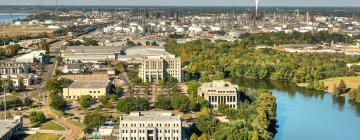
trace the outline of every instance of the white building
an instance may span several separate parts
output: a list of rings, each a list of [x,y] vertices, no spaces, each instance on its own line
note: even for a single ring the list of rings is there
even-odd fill
[[[47,55],[46,50],[41,50],[37,51],[32,51],[32,52],[21,56],[17,58],[16,57],[16,62],[19,63],[33,63],[37,62],[42,63],[48,63],[49,59],[48,54]]]
[[[182,131],[182,122],[180,116],[175,116],[170,112],[155,112],[147,111],[145,112],[131,112],[130,115],[123,115],[120,117],[119,136],[119,140],[183,140]]]
[[[211,108],[217,109],[221,104],[227,105],[228,107],[235,108],[235,109],[238,108],[238,105],[240,101],[239,98],[239,89],[237,85],[233,85],[229,82],[226,82],[222,80],[217,80],[219,81],[215,81],[208,83],[203,83],[198,89],[198,95],[203,97],[205,99],[210,102]]]
[[[22,118],[21,116],[16,116],[11,120],[0,120],[0,140],[10,140],[12,136],[17,135],[19,134],[19,130],[21,129],[23,125]]]
[[[63,62],[67,63],[80,62],[85,62],[83,63],[90,62],[95,63],[99,61],[104,61],[108,59],[115,59],[115,52],[119,52],[119,50],[123,47],[113,46],[70,46],[65,50],[61,51],[61,57],[63,58]]]
[[[175,78],[178,82],[182,82],[182,80],[181,59],[177,58],[173,55],[174,56],[163,56],[149,57],[145,59],[143,59],[139,70],[139,77],[141,77],[143,82],[147,81],[151,83],[156,83],[160,80],[164,80],[171,77]]]
[[[89,95],[93,97],[94,98],[98,98],[105,95],[109,92],[109,82],[87,81],[74,81],[69,87],[65,88],[63,88],[63,97],[66,99],[77,99],[81,97],[79,96],[85,95]]]

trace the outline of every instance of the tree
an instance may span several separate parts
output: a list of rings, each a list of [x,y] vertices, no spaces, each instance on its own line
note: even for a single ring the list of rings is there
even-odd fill
[[[144,111],[149,109],[149,103],[147,99],[138,97],[139,98],[128,97],[126,98],[120,99],[117,104],[116,109],[121,112],[129,114],[130,112],[135,111]]]
[[[110,102],[110,97],[107,95],[102,95],[104,96],[100,96],[99,100],[104,106],[108,106]]]
[[[146,41],[146,45],[149,46],[151,45],[151,42],[150,41]]]
[[[198,136],[194,133],[193,133],[190,138],[190,140],[198,140]]]
[[[63,111],[66,105],[66,102],[63,97],[58,95],[59,94],[50,94],[51,101],[49,105],[56,110],[61,111]]]
[[[151,44],[151,46],[158,46],[158,43],[155,41],[154,40]]]
[[[209,140],[208,136],[204,133],[197,139],[200,140]]]
[[[83,109],[85,109],[91,106],[92,100],[92,96],[88,95],[81,95],[79,101],[80,107]]]
[[[196,121],[196,126],[202,133],[211,134],[216,130],[220,123],[220,121],[213,116],[211,115],[202,115],[197,117],[195,123]]]
[[[179,94],[177,94],[173,96],[172,99],[172,104],[171,102],[172,107],[182,112],[186,112],[189,111],[189,106],[190,102],[189,98],[185,95]]]
[[[30,122],[33,124],[40,124],[45,122],[46,120],[46,118],[43,112],[31,112],[29,118],[30,116]]]
[[[106,120],[106,117],[104,115],[97,111],[93,111],[95,112],[90,112],[85,115],[84,120],[83,122],[85,126],[84,131],[88,133],[92,128],[96,128],[103,124]]]
[[[17,89],[20,91],[22,91],[26,89],[26,86],[24,84],[24,78],[20,77],[18,83],[19,83]]]
[[[168,110],[172,109],[172,104],[171,106],[172,101],[172,97],[168,95],[158,95],[157,98],[155,105],[155,107],[161,109]]]
[[[24,104],[22,105],[27,106],[31,106],[33,102],[30,98],[25,98],[24,100]]]
[[[259,135],[257,131],[255,131],[252,133],[251,140],[259,140]]]
[[[343,79],[341,79],[339,84],[337,87],[335,84],[334,88],[334,92],[336,95],[340,95],[347,92],[347,88],[345,83]]]

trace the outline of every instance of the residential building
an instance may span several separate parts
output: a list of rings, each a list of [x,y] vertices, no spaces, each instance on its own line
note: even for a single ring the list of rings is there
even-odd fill
[[[11,120],[0,120],[0,140],[10,140],[12,136],[20,134],[19,133],[19,132],[23,125],[22,118],[22,116],[16,116]]]
[[[46,52],[46,50],[41,50],[37,51],[32,51],[32,52],[21,56],[16,58],[16,62],[19,63],[37,63],[35,62],[45,64],[49,63],[50,59],[49,55]]]
[[[29,73],[31,70],[31,68],[29,64],[25,63],[0,63],[0,75],[11,75],[25,73]]]
[[[94,98],[98,98],[101,96],[106,95],[109,91],[109,82],[89,81],[74,81],[69,87],[65,88],[63,88],[63,97],[66,99],[77,99],[81,97],[79,96],[85,95],[89,95],[93,97]]]
[[[182,122],[180,116],[174,115],[170,112],[163,112],[147,111],[142,112],[131,112],[130,115],[123,115],[120,117],[119,136],[119,140],[183,140],[182,129]]]
[[[30,74],[18,74],[16,75],[0,75],[0,80],[10,79],[12,81],[14,86],[16,87],[20,85],[21,80],[22,78],[23,85],[25,86],[29,86],[33,83],[34,79],[34,76]]]
[[[221,104],[227,105],[228,107],[235,108],[235,109],[238,108],[239,102],[239,89],[237,85],[234,85],[229,82],[226,82],[222,80],[216,80],[218,81],[213,81],[209,83],[203,83],[198,89],[198,95],[202,96],[205,99],[210,102],[211,108],[217,109]]]
[[[156,83],[160,80],[164,80],[164,79],[172,77],[176,79],[178,82],[182,82],[182,80],[181,59],[177,58],[173,55],[171,56],[164,56],[146,57],[148,58],[142,60],[141,65],[139,71],[139,77],[141,77],[143,82],[147,81],[151,83]]]

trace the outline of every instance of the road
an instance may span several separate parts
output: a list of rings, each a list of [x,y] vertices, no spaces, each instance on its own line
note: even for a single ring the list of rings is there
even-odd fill
[[[51,52],[56,55],[54,57],[52,60],[53,63],[46,66],[46,72],[43,73],[42,78],[43,79],[41,83],[37,86],[32,87],[36,90],[33,90],[28,92],[24,92],[23,97],[30,98],[34,101],[43,104],[42,110],[47,117],[51,117],[58,123],[62,125],[68,129],[68,132],[64,133],[62,132],[63,135],[65,140],[73,140],[78,138],[78,137],[83,135],[83,131],[81,127],[74,125],[64,118],[59,116],[52,112],[48,105],[47,90],[45,89],[46,81],[50,80],[55,74],[55,71],[57,67],[57,60],[55,59],[59,54],[60,50],[59,46],[61,46],[62,42],[63,41],[59,41],[52,44],[51,45]],[[39,98],[40,99],[34,98],[37,96],[43,96],[43,99]]]
[[[48,106],[44,106],[42,109],[42,110],[46,116],[51,117],[53,117],[55,121],[62,125],[71,131],[71,133],[70,134],[66,134],[64,140],[74,140],[84,135],[82,128],[73,124],[64,118],[62,117],[57,116],[56,114],[52,112]]]

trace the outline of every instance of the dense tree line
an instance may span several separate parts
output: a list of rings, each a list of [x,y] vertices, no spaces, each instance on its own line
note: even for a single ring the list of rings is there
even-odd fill
[[[277,33],[256,33],[252,34],[248,33],[245,33],[240,36],[241,41],[240,42],[244,44],[246,44],[250,46],[261,45],[269,45],[269,46],[285,44],[308,44],[327,43],[331,43],[332,41],[336,43],[349,43],[353,42],[353,40],[357,38],[353,38],[349,36],[337,33],[322,32],[310,33],[311,32],[305,33],[301,33],[297,32],[289,33],[279,32]]]
[[[8,46],[4,47],[5,48],[0,47],[0,60],[7,58],[13,57],[13,56],[17,55],[19,50],[20,50],[20,46],[18,45],[12,45]]]
[[[94,40],[90,38],[84,38],[84,40],[82,41],[77,40],[75,41],[69,41],[68,46],[99,46],[98,41]]]
[[[4,37],[0,37],[0,46],[4,44],[5,42],[5,44],[9,44],[11,42],[15,42],[15,43],[20,41],[22,40],[33,39],[44,38],[48,38],[49,36],[49,34],[45,32],[42,33],[41,33],[34,35],[30,34],[24,35],[19,35],[11,37],[8,36]]]
[[[209,40],[198,40],[182,44],[178,44],[173,40],[168,40],[166,47],[166,50],[176,55],[181,57],[183,62],[187,62],[188,67],[185,73],[185,79],[190,79],[196,77],[200,77],[201,82],[233,77],[247,77],[261,79],[290,80],[296,82],[310,82],[332,77],[350,75],[355,75],[354,71],[346,67],[346,63],[358,62],[359,58],[345,55],[340,53],[333,54],[327,53],[291,53],[278,51],[270,49],[254,49],[253,47],[249,47],[252,42],[237,41],[233,42],[219,41],[212,42]]]

